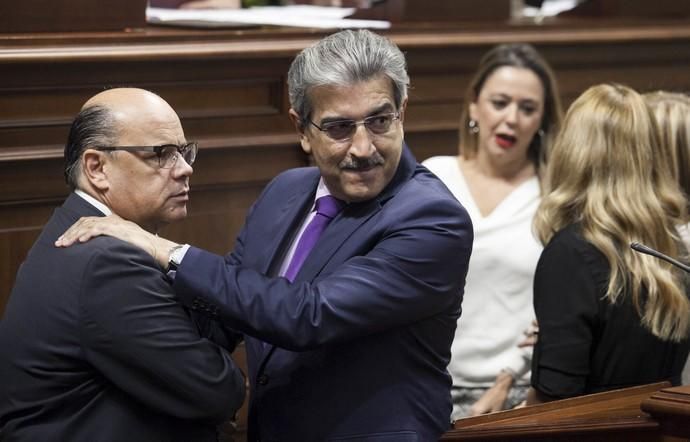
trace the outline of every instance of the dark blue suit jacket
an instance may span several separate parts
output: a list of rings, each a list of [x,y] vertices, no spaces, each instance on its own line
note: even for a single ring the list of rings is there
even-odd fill
[[[102,237],[67,248],[56,248],[53,241],[82,216],[101,216],[100,212],[74,193],[55,212],[21,266],[0,326],[0,438],[3,442],[18,441],[123,442],[216,441],[216,424],[230,416],[241,405],[244,395],[244,379],[227,351],[204,338],[183,307],[177,303],[169,280],[146,252],[114,238]],[[208,335],[221,342],[225,337]]]
[[[417,162],[405,146],[397,173],[384,191],[372,201],[348,205],[326,229],[292,284],[283,278],[264,276],[276,273],[292,238],[312,203],[320,176],[317,168],[290,169],[273,180],[253,206],[233,252],[224,258],[191,247],[179,268],[174,286],[178,297],[193,308],[211,314],[248,335],[246,344],[251,384],[249,431],[251,441],[433,441],[449,428],[451,380],[446,370],[450,355],[450,348],[460,311],[464,282],[473,239],[471,221],[464,209],[437,178]]]

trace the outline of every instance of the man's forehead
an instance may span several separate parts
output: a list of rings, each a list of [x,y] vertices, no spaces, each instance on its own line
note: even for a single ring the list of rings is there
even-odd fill
[[[313,113],[334,113],[339,114],[341,110],[357,108],[359,112],[371,113],[381,110],[394,110],[395,106],[394,88],[391,81],[386,77],[379,77],[348,85],[323,85],[312,88],[309,92]]]
[[[180,123],[177,115],[167,102],[157,95],[146,90],[134,88],[118,88],[101,92],[90,99],[85,103],[84,108],[98,106],[108,109],[114,124],[120,126],[124,129],[131,130],[137,127],[141,127],[148,131],[154,128],[167,128],[176,131],[180,128]]]
[[[157,95],[144,89],[132,88],[117,88],[104,91],[94,96],[84,104],[83,109],[89,107],[98,106],[103,107],[109,110],[114,118],[120,121],[130,119],[139,120],[147,117],[152,118],[167,118],[178,119],[174,111],[167,102]]]
[[[146,95],[152,94],[149,92],[141,89],[133,88],[117,88],[115,89],[110,89],[97,94],[92,97],[84,104],[83,108],[86,108],[94,106],[104,106],[108,107],[115,106],[124,106],[134,102],[143,100]]]

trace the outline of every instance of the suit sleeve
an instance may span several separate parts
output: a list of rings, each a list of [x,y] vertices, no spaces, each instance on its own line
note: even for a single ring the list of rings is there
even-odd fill
[[[200,336],[208,339],[232,353],[244,338],[242,334],[223,323],[202,313],[187,310],[196,326],[199,332]]]
[[[244,378],[226,350],[202,337],[184,308],[175,301],[170,283],[148,255],[122,242],[98,250],[91,259],[83,277],[80,295],[80,315],[83,333],[81,337],[86,358],[106,378],[118,388],[150,407],[163,413],[185,419],[206,419],[219,421],[230,416],[241,406],[244,396]]]
[[[213,311],[224,321],[245,333],[290,350],[305,350],[326,344],[342,342],[395,327],[414,323],[441,313],[458,311],[473,239],[471,222],[463,208],[449,197],[425,200],[419,202],[391,209],[387,219],[394,219],[365,253],[347,259],[332,272],[311,282],[292,284],[283,278],[269,278],[250,268],[234,265],[231,261],[196,248],[190,248],[178,271],[174,286],[177,295],[186,305]]]
[[[539,327],[539,337],[535,346],[532,364],[532,387],[551,397],[564,398],[584,394],[586,383],[590,370],[590,355],[598,309],[596,285],[581,249],[577,247],[574,238],[562,235],[554,238],[543,251],[536,269],[534,289],[534,305]]]

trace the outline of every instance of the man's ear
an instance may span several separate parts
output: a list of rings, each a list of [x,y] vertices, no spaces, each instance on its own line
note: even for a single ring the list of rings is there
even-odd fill
[[[307,155],[311,154],[311,148],[309,139],[306,133],[306,129],[300,116],[292,107],[289,111],[289,116],[300,138],[300,142],[302,149]]]
[[[300,116],[294,109],[290,108],[288,113],[291,120],[297,132],[301,137],[304,133],[305,128],[304,128],[302,120]]]
[[[403,123],[404,123],[406,108],[408,100],[406,97],[401,104],[399,112],[400,114],[400,122]]]
[[[81,169],[83,177],[92,187],[102,192],[109,189],[110,185],[106,171],[106,165],[108,161],[107,155],[103,152],[92,149],[87,149],[82,153],[81,160]]]

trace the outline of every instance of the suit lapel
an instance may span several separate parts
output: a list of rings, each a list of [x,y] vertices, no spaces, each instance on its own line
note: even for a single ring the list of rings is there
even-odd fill
[[[262,264],[261,272],[268,275],[275,276],[285,252],[298,228],[308,207],[312,204],[319,177],[317,172],[314,177],[310,176],[292,190],[290,194],[286,195],[279,201],[273,217],[269,220],[270,224],[267,231],[271,232],[272,237],[268,247],[264,250],[265,255],[259,260]]]
[[[328,263],[345,242],[364,224],[382,208],[377,200],[373,200],[363,204],[352,204],[347,206],[328,226],[306,259],[296,277],[295,282],[312,281]]]
[[[268,245],[258,259],[262,273],[271,276],[277,276],[283,257],[307,210],[313,202],[316,189],[320,177],[318,170],[314,168],[305,174],[304,178],[300,184],[279,195],[280,201],[271,203],[276,205],[275,213],[271,213],[266,232],[270,232],[271,237],[267,239]],[[255,353],[260,355],[257,376],[264,372],[265,367],[277,347],[255,338],[250,338],[253,342]]]
[[[361,203],[350,204],[330,223],[305,261],[296,277],[295,282],[312,281],[328,263],[345,242],[349,238],[372,217],[382,209],[383,205],[398,192],[403,185],[408,182],[414,173],[417,163],[414,157],[407,146],[403,145],[400,162],[396,173],[389,184],[377,197],[372,200]]]
[[[381,210],[382,206],[399,191],[402,186],[411,178],[418,164],[409,149],[404,143],[399,167],[391,182],[378,197],[370,201],[348,205],[328,226],[300,269],[294,282],[312,281],[330,261],[341,245],[372,217]],[[273,229],[276,233],[268,254],[263,270],[264,274],[271,268],[277,268],[278,262],[303,217],[308,206],[312,203],[320,176],[317,170],[314,177],[306,177],[302,186],[296,186],[297,191],[287,196],[276,213]],[[277,347],[263,342],[257,339],[255,349],[261,356],[257,376],[261,375]]]

